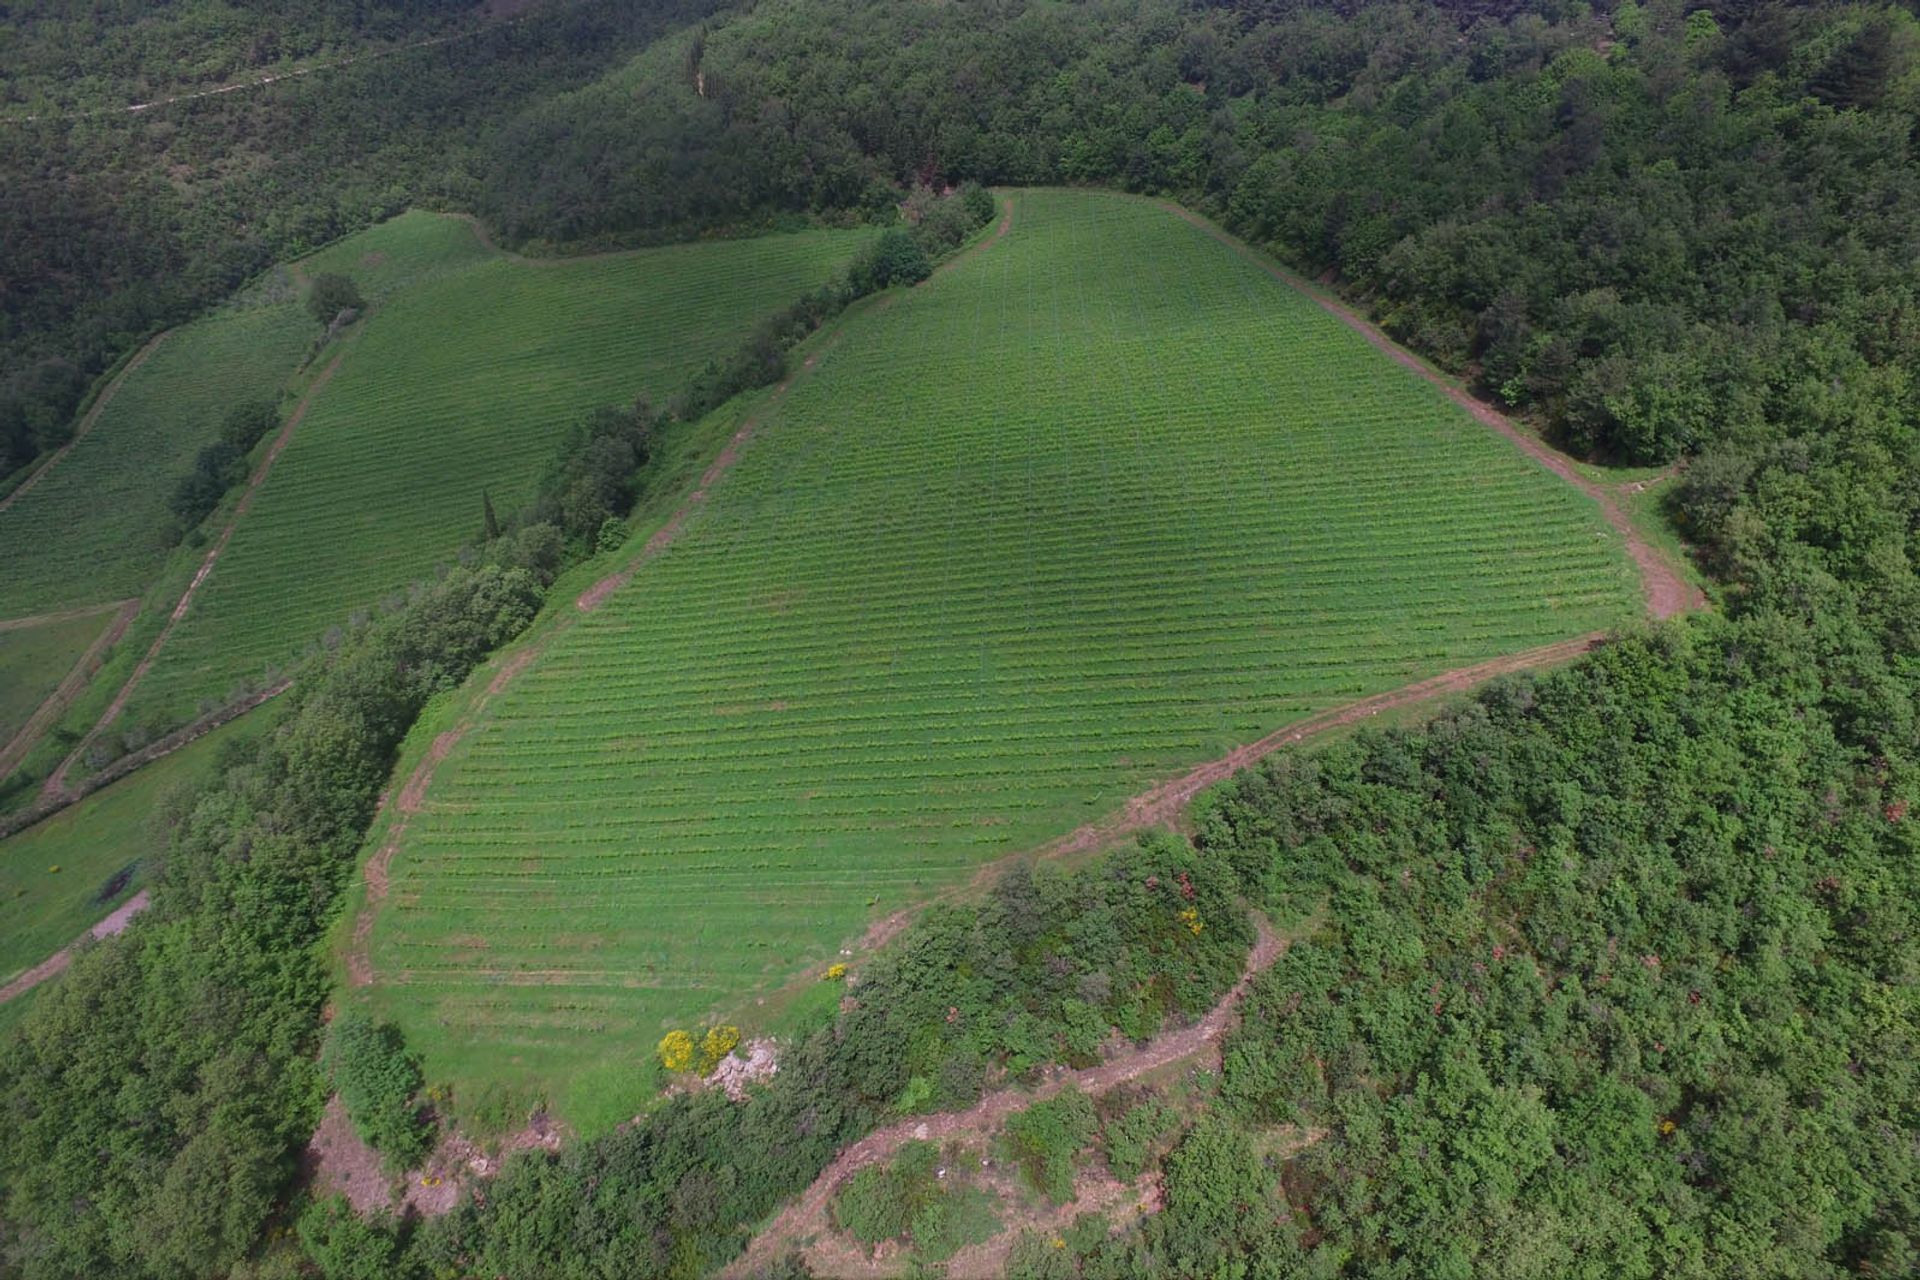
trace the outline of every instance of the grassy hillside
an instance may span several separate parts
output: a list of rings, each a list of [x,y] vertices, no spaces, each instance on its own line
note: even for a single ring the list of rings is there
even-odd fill
[[[272,706],[234,721],[0,844],[0,985],[37,963],[84,932],[148,881],[167,846],[163,801],[183,788],[203,782],[216,771],[226,743],[247,740],[271,725]]]
[[[111,609],[56,619],[37,626],[0,630],[0,744],[10,738],[28,719],[67,674],[96,637],[113,620]]]
[[[1291,291],[1165,210],[1123,197],[1055,192],[1021,196],[1011,235],[938,280],[851,319],[659,560],[543,652],[444,763],[396,861],[371,952],[382,993],[437,1077],[545,1076],[572,1118],[591,1127],[629,1113],[639,1096],[631,1064],[670,1023],[725,1008],[827,956],[872,916],[954,882],[983,860],[1060,835],[1157,779],[1316,710],[1470,661],[1603,627],[1633,613],[1634,577],[1594,508]]]
[[[528,497],[556,451],[561,433],[586,409],[673,393],[710,359],[733,351],[757,322],[834,274],[866,233],[818,232],[689,245],[558,263],[529,263],[479,249],[470,229],[455,220],[416,215],[321,256],[310,269],[341,269],[368,279],[376,308],[298,431],[132,707],[135,720],[179,719],[320,642],[324,633],[425,575],[481,533],[483,490],[503,514]]]
[[[0,557],[0,617],[19,616],[65,606],[128,598],[142,593],[166,558],[167,500],[175,482],[190,469],[198,451],[218,438],[224,413],[237,401],[276,395],[319,329],[287,291],[277,297],[258,291],[170,334],[117,388],[91,429],[47,475],[0,513],[0,542],[10,553]]]

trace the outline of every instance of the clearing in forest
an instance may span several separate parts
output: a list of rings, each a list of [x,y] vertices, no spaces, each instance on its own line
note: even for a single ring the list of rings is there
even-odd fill
[[[485,248],[458,219],[414,212],[304,262],[304,271],[342,270],[362,283],[373,308],[338,370],[301,424],[129,707],[133,722],[175,722],[296,660],[338,627],[424,576],[481,535],[483,491],[503,517],[531,496],[567,428],[587,409],[671,395],[712,359],[734,351],[757,323],[828,279],[849,260],[866,233],[823,231],[694,244],[569,260],[530,263]]]
[[[1151,203],[1090,192],[1019,195],[1008,236],[919,288],[848,317],[813,368],[763,408],[757,432],[664,549],[506,681],[440,764],[397,849],[371,937],[373,997],[455,1088],[533,1082],[584,1131],[630,1115],[646,1096],[641,1061],[665,1028],[742,1007],[804,966],[825,963],[874,916],[958,882],[983,861],[1057,837],[1165,777],[1315,712],[1452,668],[1609,626],[1637,613],[1636,576],[1598,509],[1300,295],[1197,228]]]

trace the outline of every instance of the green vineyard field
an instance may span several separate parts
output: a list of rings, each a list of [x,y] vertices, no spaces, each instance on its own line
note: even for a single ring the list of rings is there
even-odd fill
[[[20,729],[73,668],[78,659],[113,620],[113,610],[87,612],[75,617],[57,617],[40,625],[0,630],[0,745]]]
[[[724,1012],[751,1024],[754,997],[831,958],[874,917],[958,882],[985,861],[1063,835],[1151,783],[1310,713],[1453,667],[1609,626],[1636,612],[1636,576],[1594,507],[1298,295],[1184,221],[1144,201],[1085,192],[1021,194],[1009,235],[918,289],[848,318],[664,553],[544,649],[445,759],[393,862],[371,947],[377,1005],[400,1019],[437,1080],[539,1083],[573,1123],[591,1131],[631,1114],[646,1096],[640,1062],[665,1028]]]
[[[304,654],[328,633],[444,563],[481,533],[483,490],[504,515],[530,496],[564,429],[588,408],[671,394],[710,359],[733,351],[756,323],[827,279],[849,259],[866,233],[818,231],[532,264],[476,247],[472,230],[455,219],[415,213],[362,235],[304,265],[367,278],[373,311],[276,466],[129,710],[136,722],[180,720]]]
[[[257,291],[207,317],[172,332],[120,385],[92,428],[48,474],[0,514],[0,548],[31,548],[33,553],[0,555],[0,617],[16,617],[56,608],[139,596],[167,559],[168,498],[176,481],[188,472],[198,451],[218,438],[225,413],[234,402],[254,398],[276,399],[318,327],[291,296],[272,301]]]

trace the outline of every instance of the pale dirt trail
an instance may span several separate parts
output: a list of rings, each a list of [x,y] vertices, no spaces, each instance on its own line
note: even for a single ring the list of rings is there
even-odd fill
[[[424,48],[454,43],[478,37],[497,27],[516,25],[523,19],[516,17],[486,25],[473,31],[424,39],[395,47],[346,57],[205,90],[183,93],[123,106],[16,116],[0,117],[0,124],[21,124],[39,121],[72,120],[116,115],[139,114],[171,105],[216,97],[293,80],[359,63],[374,62]]]
[[[1706,607],[1705,595],[1685,580],[1660,552],[1646,542],[1618,502],[1618,486],[1588,480],[1567,457],[1522,428],[1492,406],[1462,390],[1343,303],[1315,289],[1195,212],[1168,201],[1153,201],[1241,255],[1276,280],[1304,294],[1383,353],[1434,386],[1483,425],[1500,434],[1543,467],[1596,502],[1608,524],[1619,533],[1640,574],[1649,615],[1656,620]]]
[[[128,377],[144,363],[174,330],[164,330],[152,338],[127,362],[102,391],[77,425],[71,438],[51,455],[36,471],[0,501],[0,512],[4,512],[20,497],[40,482],[91,429]]]
[[[346,961],[350,985],[361,988],[372,984],[376,977],[370,954],[371,936],[378,906],[388,893],[391,864],[411,819],[422,808],[436,769],[472,727],[491,698],[501,693],[573,619],[564,616],[559,624],[518,652],[494,675],[486,691],[452,728],[438,736],[393,803],[397,815],[384,841],[363,869],[367,893],[352,929]],[[704,503],[710,490],[728,473],[763,422],[780,406],[794,383],[810,375],[821,357],[839,343],[841,332],[829,335],[742,423],[690,491],[634,557],[619,570],[597,581],[574,600],[577,613],[593,612],[675,541],[689,518]],[[961,262],[999,242],[1011,228],[1014,208],[1011,197],[1002,201],[1003,216],[992,233],[942,265],[934,274],[939,277]],[[879,299],[869,311],[891,307],[901,295],[895,293]],[[468,219],[483,243],[491,246],[478,222]]]
[[[1209,1013],[1190,1026],[1156,1036],[1146,1044],[1088,1069],[1060,1072],[1032,1089],[1016,1086],[994,1091],[966,1110],[909,1118],[878,1130],[842,1150],[808,1188],[759,1233],[739,1259],[718,1274],[742,1280],[755,1268],[774,1260],[799,1241],[828,1230],[828,1206],[842,1183],[861,1167],[886,1160],[905,1142],[916,1140],[949,1141],[959,1138],[981,1139],[1000,1129],[1012,1113],[1053,1096],[1070,1085],[1094,1096],[1215,1047],[1253,981],[1284,953],[1286,943],[1262,916],[1254,916],[1258,936],[1240,977]]]
[[[120,602],[115,616],[88,647],[67,674],[14,736],[0,751],[0,779],[13,771],[86,687],[98,669],[105,650],[122,638],[139,610],[141,601],[134,599]]]
[[[4,620],[0,620],[0,633],[18,630],[26,630],[71,621],[112,611],[123,606],[126,601],[114,601],[105,603],[82,606]]]
[[[186,614],[196,594],[212,570],[273,467],[314,402],[340,366],[347,352],[342,351],[315,377],[249,479],[224,528],[206,554],[163,627],[96,724],[42,786],[42,798],[51,800],[67,793],[66,777],[91,742],[111,725],[123,711],[133,692],[154,664],[171,633]]]
[[[134,916],[146,909],[150,902],[150,892],[143,889],[69,945],[0,988],[0,1003],[5,1003],[61,973],[71,964],[75,948],[85,942],[119,934],[123,931]]]
[[[1013,862],[1087,854],[1141,830],[1175,827],[1181,813],[1203,791],[1281,749],[1394,710],[1466,692],[1500,676],[1549,667],[1574,660],[1603,642],[1606,632],[1596,632],[1459,668],[1299,720],[1145,791],[1103,819],[1082,826],[1046,844],[984,863],[967,882],[875,921],[854,947],[858,953],[869,954],[887,943],[930,905],[980,893]],[[818,980],[809,972],[804,981]]]

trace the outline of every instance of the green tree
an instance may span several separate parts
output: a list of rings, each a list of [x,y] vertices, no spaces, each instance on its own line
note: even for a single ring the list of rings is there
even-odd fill
[[[331,325],[342,312],[357,312],[364,309],[365,304],[356,284],[350,277],[339,273],[322,273],[314,278],[309,288],[307,299],[308,310],[321,325]]]
[[[391,1023],[377,1023],[360,1010],[349,1010],[339,1015],[330,1027],[321,1062],[342,1100],[357,1133],[398,1167],[411,1167],[426,1155],[432,1140],[431,1129],[414,1100],[423,1082],[417,1057],[408,1053],[399,1029]]]

